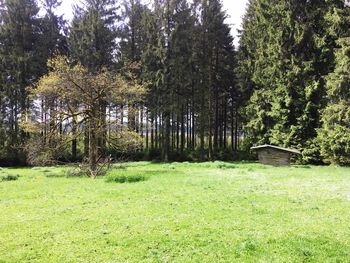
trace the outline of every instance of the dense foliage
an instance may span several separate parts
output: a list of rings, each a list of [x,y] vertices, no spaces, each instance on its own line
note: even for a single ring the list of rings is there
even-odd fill
[[[239,65],[238,69],[241,87],[249,94],[246,110],[245,133],[250,144],[268,143],[288,147],[295,147],[303,150],[303,160],[307,162],[314,162],[318,163],[322,161],[319,143],[317,136],[317,128],[322,127],[322,121],[327,127],[329,119],[319,117],[322,111],[328,103],[334,103],[326,91],[326,78],[330,74],[333,79],[339,76],[333,76],[335,69],[335,51],[338,47],[337,40],[340,36],[342,29],[334,28],[336,21],[340,21],[344,25],[349,13],[343,17],[336,16],[335,13],[344,12],[350,8],[341,0],[323,1],[318,0],[306,1],[290,1],[252,0],[244,19],[242,36],[240,44]],[[344,122],[349,122],[349,118],[342,116]],[[338,99],[339,93],[335,91],[334,96]],[[327,150],[323,149],[322,154],[327,155]],[[338,54],[338,60],[342,59],[342,54]],[[324,140],[328,140],[326,134]],[[336,144],[342,144],[339,140]],[[344,84],[348,80],[344,79]]]
[[[3,0],[0,11],[0,159],[3,164],[19,164],[32,160],[44,163],[60,160],[65,162],[110,156],[117,158],[176,160],[193,160],[245,158],[253,144],[268,143],[302,150],[304,163],[332,162],[345,165],[350,163],[348,132],[349,126],[348,99],[349,82],[349,7],[345,0],[250,0],[243,21],[239,47],[236,52],[226,14],[220,0],[155,0],[147,4],[140,0],[85,0],[75,5],[73,20],[68,23],[55,13],[61,1],[51,0],[40,1],[32,0]],[[131,92],[115,87],[132,87]],[[53,66],[53,61],[60,62],[60,67]]]

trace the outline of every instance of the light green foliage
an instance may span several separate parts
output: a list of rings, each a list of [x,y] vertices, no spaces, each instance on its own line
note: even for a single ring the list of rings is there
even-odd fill
[[[101,117],[104,113],[104,106],[101,110],[101,101],[109,101],[115,103],[136,103],[141,101],[145,93],[144,87],[132,81],[133,77],[131,73],[128,80],[110,71],[104,69],[97,73],[90,73],[87,68],[78,63],[74,65],[70,63],[68,58],[63,56],[59,56],[49,60],[48,64],[51,68],[50,73],[42,77],[33,91],[33,95],[38,99],[44,100],[54,97],[59,101],[61,106],[56,108],[56,114],[65,117],[58,119],[60,125],[56,125],[56,129],[52,129],[49,134],[48,139],[43,140],[40,131],[41,123],[29,122],[29,127],[37,126],[37,136],[40,140],[30,141],[26,148],[28,149],[28,163],[35,165],[53,163],[60,158],[54,158],[57,154],[62,154],[63,150],[72,140],[76,140],[79,135],[78,131],[79,127],[89,127],[89,153],[87,157],[89,164],[89,173],[93,177],[97,176],[98,167],[101,160],[99,157],[100,152],[99,142],[102,135],[107,133],[107,121]],[[141,144],[138,134],[124,132],[119,135],[110,136],[109,140],[111,147],[115,147],[119,150],[129,150],[125,148],[133,149]],[[66,124],[68,119],[75,119],[74,125],[75,133],[72,134],[73,139],[68,136],[61,136],[59,129]],[[124,140],[124,143],[117,141]]]
[[[347,262],[350,256],[349,210],[350,204],[350,169],[338,167],[295,166],[278,168],[257,164],[235,163],[233,169],[218,169],[215,163],[172,163],[174,170],[162,164],[144,163],[122,163],[123,169],[115,169],[114,174],[143,175],[149,180],[130,184],[105,183],[105,177],[92,180],[86,177],[76,178],[47,178],[43,170],[65,174],[65,167],[24,169],[5,169],[10,174],[20,174],[20,180],[0,183],[0,259],[5,262]]]

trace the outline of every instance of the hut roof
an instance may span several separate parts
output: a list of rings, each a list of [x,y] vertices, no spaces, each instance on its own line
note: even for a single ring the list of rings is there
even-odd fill
[[[262,145],[260,146],[252,147],[251,150],[258,150],[266,148],[270,148],[282,151],[291,153],[296,154],[301,154],[300,151],[296,150],[297,149],[292,149],[280,147],[272,145]]]

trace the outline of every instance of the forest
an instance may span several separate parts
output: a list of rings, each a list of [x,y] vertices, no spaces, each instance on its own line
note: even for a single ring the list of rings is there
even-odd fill
[[[147,4],[139,0],[84,0],[74,5],[74,15],[71,22],[56,14],[61,0],[1,0],[0,12],[0,166],[27,165],[41,165],[87,161],[92,167],[105,158],[117,160],[200,161],[213,160],[251,160],[250,146],[268,144],[299,149],[302,153],[299,163],[350,165],[350,8],[347,0],[250,0],[244,17],[238,46],[234,46],[231,25],[227,23],[228,14],[219,0],[155,0]]]

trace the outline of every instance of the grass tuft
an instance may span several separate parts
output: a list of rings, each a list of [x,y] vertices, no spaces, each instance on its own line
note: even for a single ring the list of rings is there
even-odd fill
[[[64,174],[62,173],[60,173],[52,171],[53,172],[49,171],[51,172],[45,172],[44,175],[49,178],[57,178],[64,177]]]
[[[69,178],[74,177],[79,177],[86,176],[86,174],[81,170],[77,168],[69,168],[71,169],[67,169],[65,172],[65,177]]]
[[[216,161],[218,162],[214,162],[215,166],[215,168],[222,169],[233,169],[237,167],[235,165],[230,163],[222,162]]]
[[[162,166],[162,168],[171,170],[175,170],[176,168],[176,164],[172,163],[174,164],[166,164]]]
[[[0,176],[0,182],[9,181],[15,181],[19,179],[19,175],[12,175],[5,173],[1,173]]]
[[[245,254],[251,254],[257,251],[257,247],[256,243],[252,240],[247,240],[241,243],[240,243],[236,249],[236,254],[237,256],[241,256]]]
[[[139,172],[130,173],[113,170],[107,175],[105,181],[109,183],[134,183],[144,181],[147,179],[146,177],[141,171]]]

